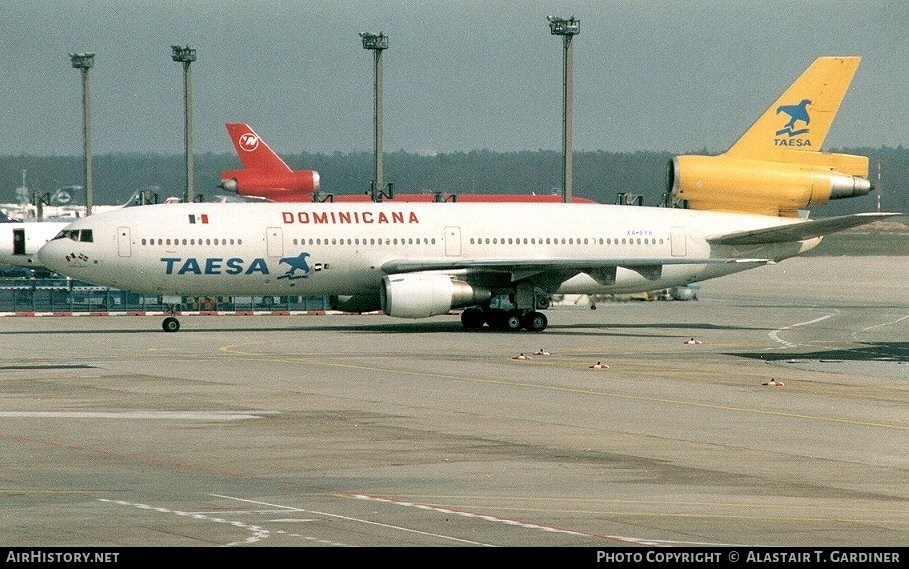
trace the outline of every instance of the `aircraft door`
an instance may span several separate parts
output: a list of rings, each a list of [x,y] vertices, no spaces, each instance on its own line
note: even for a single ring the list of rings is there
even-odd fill
[[[684,257],[687,253],[686,232],[684,227],[672,227],[670,237],[671,251],[671,255],[675,257]]]
[[[118,245],[118,255],[121,257],[131,257],[131,235],[130,228],[124,226],[122,227],[118,227],[117,233]]]
[[[460,227],[452,226],[447,226],[445,229],[445,250],[446,256],[461,256],[461,232]]]
[[[26,246],[25,229],[13,229],[13,255],[26,255]]]
[[[267,256],[272,257],[284,256],[283,247],[283,232],[281,227],[267,227]]]

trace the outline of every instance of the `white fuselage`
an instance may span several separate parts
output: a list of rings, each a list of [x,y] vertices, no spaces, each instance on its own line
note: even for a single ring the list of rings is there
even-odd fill
[[[646,207],[587,204],[458,203],[365,203],[166,204],[126,208],[82,218],[68,226],[68,237],[54,240],[41,249],[40,260],[49,268],[77,279],[134,292],[168,295],[341,295],[378,294],[385,274],[421,271],[439,271],[465,278],[493,279],[492,289],[537,273],[547,273],[548,292],[601,293],[652,290],[712,278],[751,268],[761,263],[702,263],[698,260],[725,258],[777,260],[793,256],[817,244],[821,239],[745,247],[711,247],[706,238],[731,232],[777,226],[796,221],[767,216]]]

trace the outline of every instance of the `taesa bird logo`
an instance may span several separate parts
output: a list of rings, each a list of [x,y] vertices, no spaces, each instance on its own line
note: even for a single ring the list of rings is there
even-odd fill
[[[796,122],[801,121],[807,126],[810,122],[810,117],[806,106],[811,104],[811,100],[804,99],[796,105],[782,105],[776,108],[776,114],[784,113],[790,117],[789,121],[785,124],[783,128],[777,131],[775,135],[787,134],[790,136],[797,136],[809,132],[809,128],[805,128],[798,130],[794,130]]]
[[[285,257],[280,260],[280,263],[289,265],[291,267],[285,274],[278,277],[279,278],[286,278],[290,280],[307,277],[310,271],[310,267],[307,261],[311,254],[303,252],[296,257]],[[301,271],[303,274],[297,274],[297,271]]]

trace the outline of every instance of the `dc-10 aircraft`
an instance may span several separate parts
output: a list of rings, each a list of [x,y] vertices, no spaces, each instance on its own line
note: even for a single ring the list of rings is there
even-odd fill
[[[496,329],[542,331],[548,326],[547,317],[537,309],[539,296],[557,293],[578,294],[630,293],[673,287],[714,278],[794,257],[818,245],[823,235],[899,214],[867,213],[813,220],[767,215],[657,207],[567,203],[187,203],[131,207],[97,214],[75,221],[39,251],[39,261],[54,271],[91,283],[145,294],[202,296],[235,295],[330,295],[336,309],[362,312],[380,309],[394,318],[427,318],[461,308],[464,328],[476,329],[486,325]],[[490,300],[508,294],[514,310],[491,309]],[[163,329],[174,332],[181,326],[173,315],[163,321]]]

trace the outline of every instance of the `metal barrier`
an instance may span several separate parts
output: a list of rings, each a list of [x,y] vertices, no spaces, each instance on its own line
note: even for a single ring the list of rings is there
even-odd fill
[[[174,310],[183,311],[208,311],[269,310],[306,311],[327,310],[330,306],[329,298],[325,296],[244,296],[222,297],[182,297],[180,304],[165,303],[161,296],[147,295],[92,285],[88,283],[65,278],[0,278],[0,312],[148,312]]]

